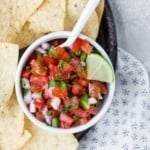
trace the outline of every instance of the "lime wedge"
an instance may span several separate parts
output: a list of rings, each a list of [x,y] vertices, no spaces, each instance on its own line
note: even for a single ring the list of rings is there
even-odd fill
[[[97,54],[89,54],[87,57],[86,61],[87,67],[87,78],[90,80],[96,80],[100,81],[107,82],[109,83],[114,81],[114,72],[110,64],[101,56]]]

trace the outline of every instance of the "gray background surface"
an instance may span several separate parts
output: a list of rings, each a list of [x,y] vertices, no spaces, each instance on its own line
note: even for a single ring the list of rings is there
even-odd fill
[[[116,28],[117,28],[118,42],[119,47],[123,48],[124,49],[129,52],[142,62],[142,64],[144,64],[148,71],[150,76],[150,0],[109,0],[114,16],[115,20]]]

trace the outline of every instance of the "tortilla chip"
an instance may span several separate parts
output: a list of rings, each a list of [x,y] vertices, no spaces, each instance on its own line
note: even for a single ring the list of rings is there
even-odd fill
[[[41,36],[41,34],[37,34],[34,30],[30,29],[29,22],[27,22],[23,27],[19,33],[18,33],[14,42],[14,43],[18,44],[20,48],[25,48],[26,47],[34,41]]]
[[[65,7],[65,0],[46,0],[44,4],[31,16],[29,20],[31,29],[32,29],[37,33],[46,33],[56,31],[64,30],[64,20],[66,8]]]
[[[2,113],[6,106],[13,92],[14,83],[15,77],[15,73],[17,68],[17,64],[19,51],[18,52],[19,48],[18,45],[13,44],[9,43],[0,43],[0,67],[1,71],[0,76],[0,108],[0,113]]]
[[[16,134],[20,134],[21,135],[23,131],[24,127],[24,115],[22,111],[17,102],[16,96],[14,92],[9,101],[9,102],[5,108],[2,114],[0,114],[0,122],[2,122],[1,125],[0,132],[7,130],[9,127],[10,129],[10,123],[12,122],[11,126],[12,128],[12,124],[14,128],[15,126]]]
[[[0,137],[0,149],[3,150],[17,150],[21,148],[31,137],[31,135],[26,129],[22,135],[17,135],[17,136],[13,134],[13,135],[10,134],[6,132],[6,134],[1,137],[1,134]],[[14,131],[15,133],[15,128]]]
[[[24,115],[17,102],[16,96],[17,95],[13,94],[9,102],[7,107],[5,107],[5,109],[1,115],[0,113],[0,148],[3,150],[16,150],[20,148],[31,138],[31,134],[26,130],[24,132]]]
[[[67,7],[67,13],[65,19],[65,30],[72,30],[74,26],[82,12],[88,0],[81,0],[83,1],[75,0],[68,0]],[[98,32],[99,26],[99,22],[98,17],[95,11],[94,11],[90,18],[89,19],[82,33],[83,33],[88,36],[94,39],[96,39]]]
[[[97,13],[100,23],[103,15],[104,7],[104,2],[106,1],[102,0],[101,0],[96,9],[96,10]]]
[[[11,42],[15,39],[16,35],[21,29],[27,20],[36,9],[40,6],[43,1],[43,0],[8,0],[1,0],[0,3],[0,41],[3,42]]]
[[[36,126],[32,123],[26,118],[25,121],[25,128],[29,130],[33,136],[32,137],[24,146],[21,150],[32,150],[34,148],[36,150],[50,150],[48,149],[57,150],[77,150],[78,148],[78,143],[76,139],[73,135],[58,135],[47,132]]]

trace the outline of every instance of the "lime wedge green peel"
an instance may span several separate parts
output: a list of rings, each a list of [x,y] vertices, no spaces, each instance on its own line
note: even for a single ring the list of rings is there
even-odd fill
[[[87,78],[90,80],[96,80],[109,83],[113,82],[115,77],[114,72],[110,64],[101,56],[97,54],[92,54],[88,55],[86,60],[87,68]]]

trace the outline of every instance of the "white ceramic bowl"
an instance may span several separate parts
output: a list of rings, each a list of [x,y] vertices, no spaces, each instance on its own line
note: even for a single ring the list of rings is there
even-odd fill
[[[56,32],[48,34],[40,38],[34,42],[28,47],[23,55],[20,60],[19,63],[16,75],[15,86],[17,98],[20,105],[23,111],[30,120],[38,126],[47,131],[60,134],[69,134],[76,133],[80,132],[89,128],[98,122],[104,115],[108,109],[110,105],[113,98],[115,87],[115,82],[108,84],[108,89],[109,93],[108,94],[105,98],[103,105],[100,109],[99,111],[87,124],[74,127],[67,129],[58,128],[54,128],[50,126],[48,126],[44,123],[36,119],[32,113],[30,113],[23,99],[23,97],[20,83],[21,75],[22,70],[26,63],[27,59],[30,55],[35,49],[37,47],[42,43],[45,42],[52,40],[57,39],[67,38],[70,34],[70,32],[63,31],[61,32]],[[95,41],[84,35],[83,35],[78,36],[82,39],[85,39],[99,51],[102,55],[102,56],[106,58],[111,65],[111,62],[108,56],[101,46],[95,42]]]

